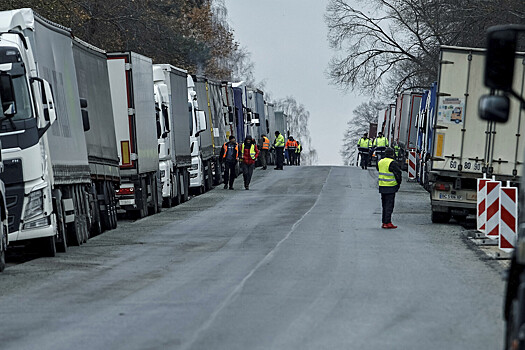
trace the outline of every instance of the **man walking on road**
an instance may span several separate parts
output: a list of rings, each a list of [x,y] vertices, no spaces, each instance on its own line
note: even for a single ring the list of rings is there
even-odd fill
[[[393,225],[391,219],[395,201],[395,195],[399,188],[402,181],[402,175],[400,166],[394,159],[394,150],[391,148],[386,148],[384,158],[380,160],[376,166],[379,172],[378,177],[379,191],[381,195],[382,205],[382,228],[387,229],[394,229],[398,226]]]
[[[261,135],[261,145],[260,158],[263,171],[267,169],[267,159],[270,146],[270,140],[264,135],[265,134]]]
[[[249,190],[249,186],[255,166],[255,162],[259,154],[259,151],[254,141],[250,135],[247,135],[241,149],[241,155],[240,155],[242,163],[243,171],[244,185],[246,190]]]
[[[220,160],[224,162],[225,167],[224,176],[224,189],[227,189],[229,184],[229,189],[233,191],[233,184],[236,176],[235,172],[237,160],[239,156],[238,145],[234,136],[229,136],[229,142],[225,143],[224,144],[220,154]]]
[[[276,165],[275,170],[283,170],[284,160],[284,156],[283,152],[284,152],[285,141],[284,137],[279,131],[275,131],[275,134],[276,138],[274,142],[274,146],[276,155]]]
[[[386,147],[389,147],[389,143],[387,138],[383,136],[383,132],[378,132],[378,137],[374,140],[373,145],[375,149],[378,162],[381,158],[383,158]]]
[[[360,156],[360,165],[362,169],[367,169],[369,158],[370,148],[372,147],[372,143],[370,139],[368,138],[368,134],[364,133],[363,137],[359,139],[358,144],[358,149]]]

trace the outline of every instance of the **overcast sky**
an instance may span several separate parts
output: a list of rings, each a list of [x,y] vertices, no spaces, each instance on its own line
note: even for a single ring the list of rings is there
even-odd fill
[[[309,125],[313,143],[319,154],[319,164],[343,165],[339,152],[346,123],[350,118],[353,108],[367,99],[354,93],[343,94],[326,79],[326,72],[328,63],[333,54],[328,45],[327,30],[324,20],[325,11],[328,0],[224,0],[228,10],[229,21],[234,30],[236,40],[252,53],[252,60],[255,64],[255,76],[257,80],[266,82],[266,91],[269,91],[275,100],[291,95],[309,111],[311,116]]]

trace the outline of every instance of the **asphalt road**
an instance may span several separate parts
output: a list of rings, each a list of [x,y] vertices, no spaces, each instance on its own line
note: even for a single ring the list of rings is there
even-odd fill
[[[503,337],[502,306],[504,287],[501,272],[485,260],[462,239],[460,225],[431,225],[428,195],[416,185],[404,183],[397,197],[393,222],[400,227],[396,230],[380,230],[381,214],[374,169],[366,171],[353,167],[287,167],[284,171],[256,170],[250,191],[240,190],[242,179],[237,179],[235,192],[218,188],[179,206],[136,222],[119,222],[119,228],[94,238],[87,243],[55,258],[40,258],[8,267],[0,276],[0,349],[400,349],[500,349]]]

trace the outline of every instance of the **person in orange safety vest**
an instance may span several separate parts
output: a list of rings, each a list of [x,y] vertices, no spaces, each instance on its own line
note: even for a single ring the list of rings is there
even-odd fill
[[[296,165],[296,157],[297,141],[294,140],[292,136],[289,136],[287,143],[286,141],[285,149],[287,150],[288,156],[288,164],[291,165]]]
[[[267,160],[268,154],[270,147],[270,141],[265,134],[261,135],[260,146],[260,156],[259,158],[261,162],[262,167],[263,171],[267,169]]]

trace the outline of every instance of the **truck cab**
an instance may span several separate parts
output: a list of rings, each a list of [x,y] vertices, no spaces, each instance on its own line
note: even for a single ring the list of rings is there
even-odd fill
[[[188,75],[187,79],[188,87],[188,109],[192,125],[192,131],[190,135],[191,160],[190,177],[190,188],[194,188],[200,193],[204,193],[204,181],[205,179],[203,162],[201,156],[201,143],[199,135],[201,132],[206,130],[206,125],[207,121],[205,112],[199,109],[199,105],[197,99],[197,94],[192,76]]]
[[[3,123],[0,132],[0,139],[3,145],[2,154],[5,170],[1,177],[6,186],[6,193],[8,208],[9,242],[42,238],[48,241],[51,253],[53,256],[55,229],[55,219],[51,192],[53,184],[53,177],[50,166],[48,145],[44,136],[46,132],[56,120],[55,106],[50,84],[45,80],[37,77],[35,61],[33,57],[32,49],[26,37],[20,32],[2,32],[0,36],[0,70],[11,76],[15,95],[16,108],[9,122]]]
[[[164,206],[169,206],[166,204],[170,204],[173,197],[173,193],[178,190],[173,185],[173,176],[172,171],[173,167],[172,152],[171,147],[172,139],[170,120],[170,108],[168,87],[164,81],[164,73],[161,67],[153,66],[154,87],[154,91],[156,115],[159,161],[159,168],[162,187],[162,194]]]

